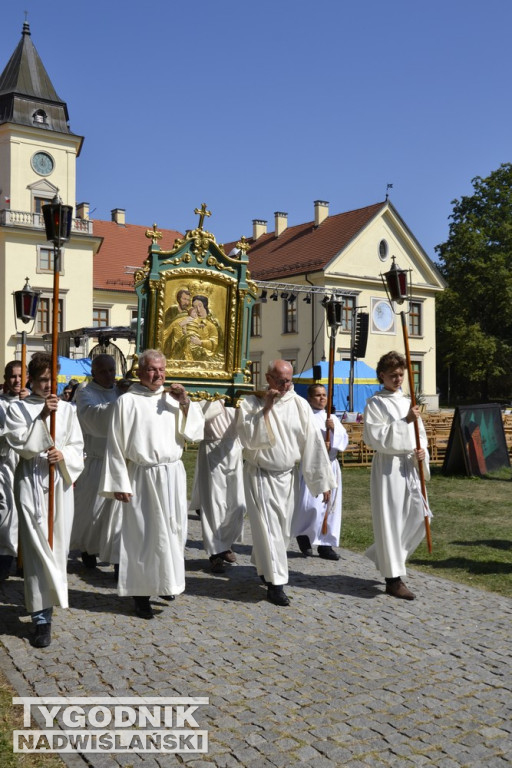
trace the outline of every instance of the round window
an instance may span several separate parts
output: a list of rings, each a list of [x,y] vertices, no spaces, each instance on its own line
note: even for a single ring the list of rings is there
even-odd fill
[[[381,261],[385,261],[388,258],[389,252],[388,244],[386,240],[382,239],[379,244],[379,257]]]

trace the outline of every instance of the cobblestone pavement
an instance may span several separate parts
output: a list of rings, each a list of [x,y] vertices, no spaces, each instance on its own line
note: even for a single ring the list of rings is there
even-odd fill
[[[227,566],[225,575],[211,575],[201,543],[198,519],[190,515],[187,552],[187,591],[171,603],[154,598],[155,619],[146,622],[133,615],[131,598],[118,598],[110,565],[87,571],[77,559],[70,561],[70,610],[55,610],[52,645],[47,649],[33,649],[29,643],[30,625],[23,608],[22,581],[12,577],[0,587],[0,604],[4,621],[2,665],[20,696],[209,696],[209,704],[195,713],[200,727],[210,731],[207,755],[101,754],[68,755],[68,766],[160,766],[278,768],[291,766],[399,768],[413,766],[501,768],[512,764],[511,600],[412,571],[406,581],[419,598],[411,603],[386,596],[372,564],[363,557],[343,550],[340,562],[301,557],[293,541],[289,558],[291,607],[279,608],[271,605],[250,561],[250,531],[246,530],[246,543],[237,547],[239,565]]]

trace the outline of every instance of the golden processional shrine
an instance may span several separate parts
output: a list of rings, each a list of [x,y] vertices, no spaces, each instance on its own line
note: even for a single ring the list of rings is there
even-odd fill
[[[155,224],[145,235],[152,240],[143,267],[134,273],[135,290],[138,298],[138,317],[135,361],[144,349],[153,348],[162,350],[166,358],[166,379],[183,384],[194,398],[210,400],[224,398],[233,405],[238,398],[253,391],[250,368],[249,347],[252,308],[257,295],[257,287],[250,279],[247,254],[249,246],[245,238],[241,238],[236,252],[227,255],[211,233],[204,229],[204,220],[211,215],[205,203],[194,211],[200,216],[197,228],[187,231],[184,238],[175,240],[173,250],[162,250],[157,243],[161,236]]]

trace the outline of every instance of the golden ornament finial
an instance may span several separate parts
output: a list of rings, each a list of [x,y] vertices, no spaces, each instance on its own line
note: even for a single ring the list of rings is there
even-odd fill
[[[247,253],[250,248],[250,245],[248,239],[244,236],[243,235],[237,243],[236,242],[236,247],[238,248],[245,253]]]
[[[146,230],[145,235],[148,238],[152,239],[152,244],[156,244],[158,240],[162,239],[162,233],[158,231],[157,230],[157,225],[158,224],[154,223],[152,229],[150,229]]]
[[[194,213],[199,215],[199,220],[198,229],[203,229],[203,225],[205,216],[210,218],[211,212],[207,210],[207,206],[206,203],[202,203],[201,208],[195,208]]]

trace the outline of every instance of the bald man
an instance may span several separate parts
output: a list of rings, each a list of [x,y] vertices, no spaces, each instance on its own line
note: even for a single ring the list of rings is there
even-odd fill
[[[278,606],[289,606],[289,599],[284,590],[288,580],[287,547],[289,542],[292,517],[299,498],[299,463],[306,484],[314,496],[322,494],[325,502],[329,500],[331,491],[336,485],[325,445],[309,404],[294,392],[292,380],[293,368],[287,361],[281,359],[270,362],[266,376],[268,386],[266,392],[248,397],[240,405],[237,422],[237,430],[244,449],[244,481],[247,509],[251,526],[253,541],[252,559],[260,577],[267,587],[267,600]]]

